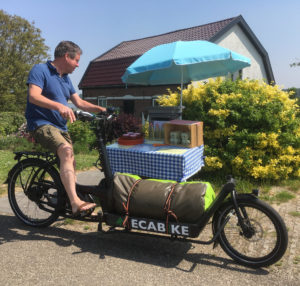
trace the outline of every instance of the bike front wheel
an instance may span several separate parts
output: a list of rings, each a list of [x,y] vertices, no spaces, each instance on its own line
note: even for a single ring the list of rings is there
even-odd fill
[[[51,224],[58,218],[62,198],[61,197],[61,192],[59,175],[53,166],[49,166],[46,162],[40,159],[30,158],[19,162],[15,167],[13,172],[10,176],[8,184],[8,196],[10,205],[14,213],[21,221],[30,226],[41,227],[49,226]]]
[[[268,266],[278,261],[284,254],[287,248],[288,242],[288,237],[285,224],[279,214],[269,205],[253,196],[242,196],[237,198],[237,202],[242,218],[242,227],[237,215],[233,204],[231,201],[224,204],[221,208],[215,215],[213,227],[214,234],[227,219],[227,222],[219,237],[219,242],[223,250],[232,258],[239,263],[248,266],[256,268]]]

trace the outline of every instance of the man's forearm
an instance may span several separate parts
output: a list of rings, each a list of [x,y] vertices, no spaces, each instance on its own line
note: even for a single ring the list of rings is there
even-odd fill
[[[74,114],[71,108],[62,104],[58,102],[53,101],[42,95],[39,87],[30,84],[29,89],[29,102],[41,107],[53,110],[57,110],[64,119],[69,120],[70,120],[71,123],[75,121],[76,119]]]
[[[80,103],[80,106],[77,106],[81,109],[85,111],[97,113],[103,111],[107,110],[106,109],[106,108],[96,105],[95,105],[84,100],[83,99]]]
[[[61,104],[57,102],[51,100],[42,95],[30,95],[29,98],[29,102],[41,107],[54,110],[59,110]]]

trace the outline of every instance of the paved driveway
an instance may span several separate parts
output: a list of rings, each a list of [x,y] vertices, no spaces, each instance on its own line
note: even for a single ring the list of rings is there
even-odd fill
[[[220,246],[213,250],[211,245],[204,246],[158,238],[134,236],[127,233],[97,233],[97,225],[84,223],[66,224],[62,221],[56,222],[53,226],[42,229],[31,228],[24,225],[12,215],[5,198],[0,198],[0,272],[0,285],[147,285],[270,285],[299,285],[300,277],[300,219],[287,214],[293,211],[300,211],[300,202],[299,197],[288,203],[275,206],[284,218],[289,228],[289,248],[281,262],[268,268],[254,270],[236,264],[225,255]],[[202,239],[208,239],[211,235],[210,224],[203,233]]]

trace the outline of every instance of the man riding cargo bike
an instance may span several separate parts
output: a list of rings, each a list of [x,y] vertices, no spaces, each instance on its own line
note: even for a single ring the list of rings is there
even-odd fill
[[[36,141],[57,155],[60,161],[60,174],[61,180],[68,195],[74,216],[78,215],[82,212],[92,210],[95,206],[95,204],[83,201],[77,196],[75,188],[75,164],[72,143],[71,139],[68,133],[66,124],[68,119],[71,123],[76,120],[75,116],[71,108],[66,104],[70,99],[74,105],[83,110],[96,113],[107,110],[104,108],[90,103],[81,99],[75,91],[68,74],[73,72],[79,66],[79,62],[82,51],[79,46],[70,41],[62,41],[57,46],[54,53],[54,60],[43,64],[35,65],[30,72],[27,82],[28,88],[28,95],[26,113],[27,127]]]
[[[37,227],[44,227],[53,223],[59,216],[75,218],[81,220],[99,222],[98,229],[102,231],[102,222],[116,230],[121,229],[137,235],[153,235],[157,232],[160,238],[167,237],[200,244],[219,244],[226,253],[238,263],[251,267],[261,267],[270,265],[281,259],[287,249],[288,239],[286,227],[280,215],[270,206],[259,199],[257,189],[250,194],[244,193],[240,194],[236,191],[234,178],[229,177],[216,197],[208,182],[181,182],[140,177],[136,175],[124,173],[112,173],[110,162],[106,146],[107,140],[106,132],[110,127],[115,114],[108,113],[105,108],[84,101],[76,94],[68,76],[78,65],[81,53],[80,47],[71,42],[61,42],[56,48],[54,61],[35,66],[30,73],[28,80],[28,102],[26,114],[29,129],[37,141],[53,152],[15,152],[18,162],[8,173],[8,195],[10,204],[16,216],[27,225]],[[67,119],[72,123],[76,119],[95,122],[94,130],[97,140],[99,157],[96,165],[100,171],[104,173],[104,178],[96,185],[81,185],[75,182],[75,164],[72,143],[66,128]],[[211,220],[213,237],[207,241],[198,240],[198,236]],[[77,111],[74,113],[67,105],[68,98],[80,109],[90,112]],[[102,207],[97,216],[90,216],[96,205],[95,200]],[[88,112],[99,113],[94,115]]]

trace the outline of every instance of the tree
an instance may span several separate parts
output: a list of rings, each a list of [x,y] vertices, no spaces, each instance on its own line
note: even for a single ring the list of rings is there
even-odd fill
[[[300,66],[300,62],[295,62],[291,64],[290,63],[290,67],[293,67]]]
[[[26,104],[26,97],[27,91],[26,82],[28,74],[33,65],[42,62],[49,56],[48,53],[49,48],[45,45],[44,40],[41,36],[41,32],[38,28],[34,27],[34,23],[29,23],[27,20],[15,15],[10,15],[1,10],[0,11],[0,53],[1,57],[0,70],[0,111],[23,111]]]
[[[296,62],[292,64],[290,64],[291,67],[300,66],[300,62]]]

